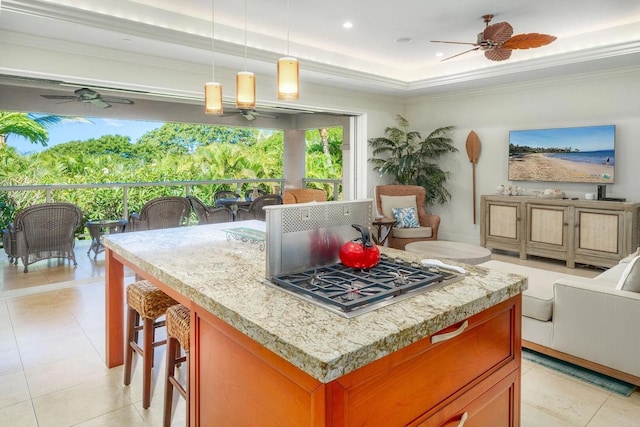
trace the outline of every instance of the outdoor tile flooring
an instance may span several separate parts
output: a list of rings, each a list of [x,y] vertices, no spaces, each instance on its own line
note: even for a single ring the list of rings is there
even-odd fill
[[[151,406],[147,411],[141,408],[141,370],[134,366],[134,379],[130,386],[124,387],[122,367],[107,369],[104,363],[104,254],[98,255],[97,262],[86,256],[89,242],[82,241],[75,247],[79,265],[76,270],[68,262],[42,261],[30,266],[30,273],[22,273],[22,266],[9,265],[7,258],[0,260],[0,353],[0,425],[9,427],[52,426],[162,426],[163,392],[164,347],[157,348]],[[629,398],[621,397],[544,367],[523,360],[522,379],[522,427],[586,426],[591,427],[640,426],[640,392],[636,391]],[[586,270],[569,270],[556,263],[548,264],[538,261],[527,261],[527,266],[544,266],[564,272],[592,276],[598,272]],[[185,408],[183,400],[176,395],[173,426],[185,425]],[[516,258],[505,255],[494,255],[494,259],[523,263]]]

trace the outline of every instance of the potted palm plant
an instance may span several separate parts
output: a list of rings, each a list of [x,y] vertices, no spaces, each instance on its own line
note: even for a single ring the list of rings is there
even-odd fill
[[[372,156],[369,160],[374,166],[374,170],[383,175],[389,175],[394,178],[397,183],[403,185],[418,185],[424,187],[427,191],[426,205],[445,204],[450,200],[451,195],[444,185],[450,176],[450,172],[442,170],[437,161],[444,155],[458,151],[449,135],[454,130],[453,126],[440,127],[431,132],[424,140],[419,132],[409,130],[409,122],[400,115],[396,115],[397,126],[385,128],[384,137],[375,137],[368,140],[369,145],[373,148]]]

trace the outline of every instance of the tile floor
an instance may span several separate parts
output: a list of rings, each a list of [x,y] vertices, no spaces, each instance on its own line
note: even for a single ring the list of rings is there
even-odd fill
[[[126,388],[122,382],[122,367],[107,369],[104,364],[104,289],[102,281],[105,257],[101,253],[96,261],[86,256],[87,243],[79,242],[76,250],[79,266],[75,269],[67,263],[43,261],[31,266],[28,274],[21,273],[23,268],[10,265],[6,259],[0,260],[0,351],[3,355],[0,359],[0,425],[21,427],[110,426],[162,426],[163,385],[164,353],[163,347],[157,349],[151,406],[147,411],[141,408],[141,370],[135,368],[133,383]],[[640,392],[636,391],[629,398],[622,397],[527,361],[523,361],[522,386],[522,427],[586,426],[591,427],[640,426]],[[566,270],[561,264],[538,261],[521,261],[507,254],[496,254],[493,258],[588,276],[598,274],[592,269]],[[173,426],[183,426],[185,422],[185,403],[176,394]]]

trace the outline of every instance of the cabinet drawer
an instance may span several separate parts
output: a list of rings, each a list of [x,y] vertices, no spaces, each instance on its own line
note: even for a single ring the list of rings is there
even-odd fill
[[[510,374],[495,385],[491,386],[491,381],[485,381],[435,413],[427,414],[409,425],[409,427],[508,427],[520,425],[520,412],[516,405],[520,387],[520,372],[518,371]]]
[[[460,333],[453,333],[450,339],[431,344],[429,339],[417,343],[337,380],[341,388],[339,394],[348,405],[345,425],[354,426],[365,425],[367,420],[376,419],[383,425],[398,425],[407,423],[451,396],[505,368],[505,373],[519,367],[519,350],[514,343],[519,342],[519,299],[515,298],[468,319],[468,327]],[[453,332],[459,324],[442,332],[446,334]],[[381,399],[383,395],[391,398]]]

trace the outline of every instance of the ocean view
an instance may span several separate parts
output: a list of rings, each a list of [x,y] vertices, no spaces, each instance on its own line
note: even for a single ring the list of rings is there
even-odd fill
[[[545,156],[576,162],[593,164],[610,165],[615,165],[614,156],[614,150],[599,150],[597,151],[574,152],[562,153],[545,153]]]

